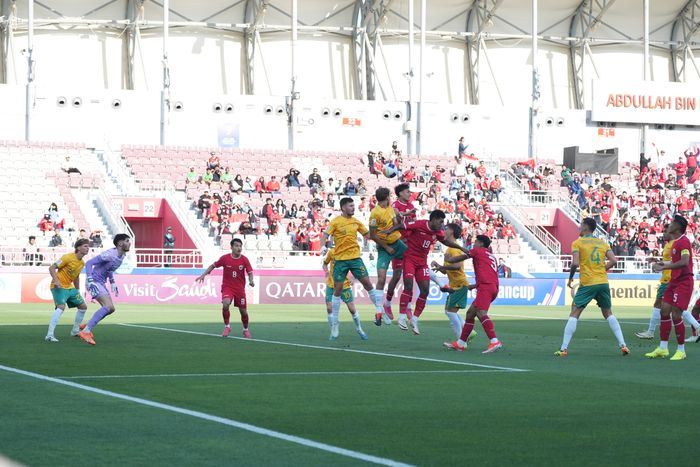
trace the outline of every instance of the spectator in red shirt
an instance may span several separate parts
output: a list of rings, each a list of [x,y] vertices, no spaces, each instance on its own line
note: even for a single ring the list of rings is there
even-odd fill
[[[401,177],[401,181],[407,183],[413,183],[417,184],[416,174],[414,166],[410,166],[409,170],[403,172]]]
[[[265,178],[261,176],[255,183],[254,187],[256,192],[259,193],[265,193],[267,192],[266,188],[266,184],[264,179]]]
[[[442,177],[445,171],[440,165],[437,165],[435,170],[432,172],[430,180],[432,182],[442,183],[443,182]]]
[[[273,175],[266,185],[266,191],[272,193],[279,194],[280,192],[280,185],[279,181],[276,180],[276,176]]]
[[[496,201],[499,201],[499,196],[502,191],[503,191],[502,184],[501,179],[500,181],[499,175],[496,175],[494,179],[490,184],[490,189],[491,193],[495,196]]]
[[[675,166],[676,177],[676,181],[678,182],[683,178],[686,176],[687,168],[688,166],[683,162],[683,158],[679,156],[679,161]]]
[[[505,224],[505,225],[501,231],[502,237],[507,240],[514,239],[516,236],[515,230],[511,224],[511,223],[508,219]]]
[[[478,176],[482,177],[486,176],[487,172],[487,167],[486,167],[484,162],[480,160],[480,164],[478,168],[477,166],[476,172]]]
[[[212,151],[208,160],[208,164],[207,166],[208,168],[213,170],[220,166],[220,159],[216,152]]]
[[[676,201],[676,205],[677,209],[681,212],[681,214],[685,215],[689,209],[688,202],[689,204],[689,199],[686,195],[686,191],[687,190],[683,189],[680,196],[678,197]]]
[[[49,213],[45,213],[44,217],[41,219],[38,225],[41,232],[45,235],[45,232],[54,230],[54,224],[50,217]]]
[[[691,179],[697,168],[697,159],[700,154],[700,149],[697,147],[691,147],[684,152],[687,162],[687,171],[686,175],[689,180]]]

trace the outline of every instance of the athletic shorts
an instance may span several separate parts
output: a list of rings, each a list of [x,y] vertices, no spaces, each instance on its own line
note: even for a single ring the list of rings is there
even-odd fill
[[[453,308],[462,309],[467,308],[467,304],[468,294],[469,290],[467,286],[463,286],[448,295],[446,302],[446,308],[449,309],[455,309]]]
[[[344,288],[341,293],[341,298],[343,302],[347,304],[353,302],[353,294],[351,288]],[[334,288],[327,286],[326,289],[326,302],[331,302],[333,296]]]
[[[403,255],[407,247],[401,240],[397,240],[397,241],[393,243],[388,245],[395,250],[393,254],[389,254],[383,247],[377,245],[378,256],[377,263],[377,268],[378,270],[382,269],[386,270],[389,266],[393,259],[398,258],[403,258]]]
[[[52,288],[51,291],[55,305],[66,305],[70,308],[75,308],[80,306],[84,304],[85,302],[78,289],[73,287],[68,289],[62,288]]]
[[[609,285],[610,284],[606,283],[604,284],[598,284],[587,286],[579,286],[573,301],[575,306],[580,309],[584,309],[594,298],[601,309],[611,309],[611,295]]]
[[[86,287],[90,293],[92,299],[94,300],[101,296],[106,295],[110,295],[109,291],[104,283],[93,282]]]
[[[369,276],[369,274],[361,258],[354,258],[356,259],[342,260],[335,260],[333,271],[333,280],[335,283],[344,282],[347,276],[348,272],[351,272],[354,278],[359,280]]]
[[[223,286],[221,290],[222,296],[222,301],[225,299],[230,299],[234,307],[241,308],[246,308],[247,304],[245,291],[236,290],[232,288],[223,288]]]
[[[687,309],[691,298],[694,286],[694,282],[692,277],[688,277],[687,279],[681,279],[681,281],[672,281],[668,283],[668,286],[663,296],[663,302],[684,311]]]
[[[430,280],[429,272],[430,272],[429,268],[427,264],[427,259],[409,258],[404,258],[404,263],[403,272],[404,278],[409,278],[414,279],[418,282]]]
[[[656,299],[662,299],[665,291],[667,289],[668,283],[660,283],[659,288],[658,286],[657,292]]]
[[[403,258],[393,258],[391,262],[392,270],[396,271],[397,270],[402,270],[403,268],[404,262]]]
[[[472,305],[476,310],[485,311],[489,310],[490,306],[497,297],[499,292],[499,288],[497,284],[482,284],[477,287],[476,291],[476,296],[472,304]]]

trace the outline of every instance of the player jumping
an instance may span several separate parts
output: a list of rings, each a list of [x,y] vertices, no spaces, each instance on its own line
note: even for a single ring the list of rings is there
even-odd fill
[[[568,346],[576,330],[578,320],[582,312],[591,301],[595,299],[617,340],[623,356],[629,354],[618,320],[611,311],[611,297],[607,274],[609,270],[617,264],[617,259],[606,242],[593,236],[596,226],[596,221],[591,218],[584,218],[580,226],[580,237],[572,243],[572,261],[568,284],[571,289],[576,270],[580,267],[580,285],[574,297],[569,318],[564,330],[563,342],[559,351],[555,352],[555,356],[568,357]]]
[[[231,303],[238,308],[243,328],[243,337],[252,338],[248,328],[249,320],[245,290],[245,277],[247,272],[249,286],[254,287],[253,269],[247,257],[242,254],[242,240],[235,238],[230,242],[231,253],[222,256],[205,270],[200,276],[196,278],[196,282],[203,282],[205,277],[216,268],[223,267],[223,271],[221,291],[222,297],[222,314],[225,327],[222,333],[222,337],[228,337],[230,333],[230,309]]]
[[[497,337],[493,323],[488,315],[489,307],[497,297],[499,292],[499,282],[497,270],[497,262],[490,249],[491,239],[484,235],[477,235],[473,247],[466,254],[447,258],[446,263],[455,264],[471,258],[473,262],[476,284],[471,285],[467,288],[477,290],[475,299],[467,311],[465,321],[459,339],[453,342],[445,342],[444,346],[454,350],[461,351],[465,350],[475,324],[475,317],[479,319],[486,334],[490,341],[488,347],[481,353],[492,353],[502,348],[502,343]]]
[[[686,355],[684,346],[685,340],[685,326],[682,316],[682,311],[688,307],[694,286],[694,281],[691,243],[685,234],[687,226],[687,219],[677,214],[669,226],[669,235],[674,241],[672,248],[670,262],[664,261],[655,263],[652,269],[656,272],[671,270],[671,278],[668,286],[663,296],[663,301],[660,313],[660,345],[653,351],[644,355],[649,358],[664,358],[669,355],[668,344],[672,323],[675,330],[678,345],[676,353],[670,359],[676,361],[685,359]]]
[[[87,306],[79,290],[79,276],[85,265],[83,258],[89,251],[89,239],[78,239],[75,244],[75,251],[64,255],[49,267],[49,273],[52,279],[50,287],[56,308],[50,322],[45,340],[49,342],[59,342],[54,336],[54,330],[67,304],[68,308],[77,308],[74,324],[70,336],[78,336]]]
[[[401,261],[404,253],[407,247],[401,240],[401,232],[395,231],[388,235],[382,234],[381,231],[390,229],[395,223],[396,214],[393,207],[390,206],[390,190],[384,187],[381,187],[376,190],[375,195],[378,203],[372,210],[370,216],[369,225],[370,237],[377,245],[378,256],[377,261],[377,277],[376,289],[381,295],[382,302],[384,299],[384,288],[389,264],[395,259]],[[385,315],[379,312],[375,315],[375,325],[380,326],[384,320],[384,323],[390,325],[393,317],[388,313]],[[392,277],[399,277],[402,275],[394,268]]]
[[[339,334],[339,322],[333,317],[332,310],[332,300],[334,288],[333,274],[334,264],[334,256],[335,250],[329,249],[323,262],[323,269],[327,278],[326,296],[325,298],[328,322],[330,327],[330,335],[329,340],[334,340],[338,338]],[[362,340],[367,340],[368,337],[361,327],[360,316],[355,307],[353,297],[353,293],[350,279],[346,278],[343,284],[341,299],[346,305],[351,314],[357,332]]]
[[[107,316],[115,312],[115,308],[109,291],[106,286],[106,282],[109,281],[112,293],[118,298],[119,292],[113,274],[122,264],[125,254],[130,250],[131,242],[129,235],[123,233],[115,235],[113,242],[115,248],[103,251],[100,255],[96,256],[88,261],[85,266],[86,276],[86,286],[91,295],[92,299],[97,301],[102,306],[94,314],[84,329],[78,334],[81,339],[91,345],[96,345],[92,331],[97,324]]]
[[[415,310],[410,320],[412,332],[416,335],[420,334],[418,320],[425,307],[429,292],[430,278],[430,270],[427,263],[427,257],[436,241],[439,241],[446,246],[466,252],[467,250],[454,241],[447,240],[443,228],[446,213],[440,210],[433,210],[429,216],[429,220],[404,221],[404,222],[382,232],[387,235],[396,230],[404,230],[408,232],[407,243],[408,248],[404,254],[404,266],[403,270],[404,288],[400,300],[400,312],[405,312],[413,297],[414,277],[418,285],[419,295],[415,304]],[[401,330],[407,330],[406,324],[399,321],[398,325]]]

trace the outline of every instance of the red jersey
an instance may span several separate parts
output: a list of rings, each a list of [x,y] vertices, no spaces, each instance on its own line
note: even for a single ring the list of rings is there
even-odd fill
[[[690,256],[689,264],[683,268],[671,270],[671,281],[677,280],[692,279],[693,277],[693,268],[692,249],[691,244],[686,235],[682,235],[681,237],[674,241],[673,245],[671,258],[673,263],[675,263],[681,260],[682,253],[686,251]]]
[[[232,254],[227,254],[220,257],[214,264],[215,268],[223,267],[223,274],[222,289],[229,288],[240,291],[244,291],[246,282],[246,274],[253,271],[252,267],[246,256],[242,255],[238,258],[233,258]]]
[[[407,203],[403,203],[401,200],[397,200],[392,203],[393,210],[403,213],[415,209],[412,200]],[[399,219],[405,222],[415,221],[417,216],[416,211]],[[409,235],[408,231],[401,231],[401,238],[405,239]]]
[[[414,220],[416,221],[404,222],[405,231],[409,233],[407,240],[407,249],[404,254],[404,258],[409,257],[417,259],[426,260],[435,242],[445,239],[445,235],[443,230],[431,230],[427,220]]]
[[[490,250],[486,248],[478,248],[474,247],[469,252],[469,257],[473,260],[473,264],[476,282],[478,285],[485,284],[493,284],[498,286],[499,282],[497,270],[497,263],[496,259]]]

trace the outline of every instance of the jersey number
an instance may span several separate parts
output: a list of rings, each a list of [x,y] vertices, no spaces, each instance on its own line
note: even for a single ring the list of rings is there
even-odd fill
[[[600,254],[598,251],[598,247],[594,247],[592,252],[591,253],[590,257],[590,261],[595,264],[598,265],[601,263],[601,259]]]
[[[235,271],[232,271],[232,277],[235,278],[237,277],[237,271],[233,270]]]
[[[489,254],[488,256],[492,269],[497,272],[498,270],[496,258],[493,255]]]
[[[424,240],[423,243],[423,248],[428,249],[430,246],[431,245],[431,241],[427,240]]]

